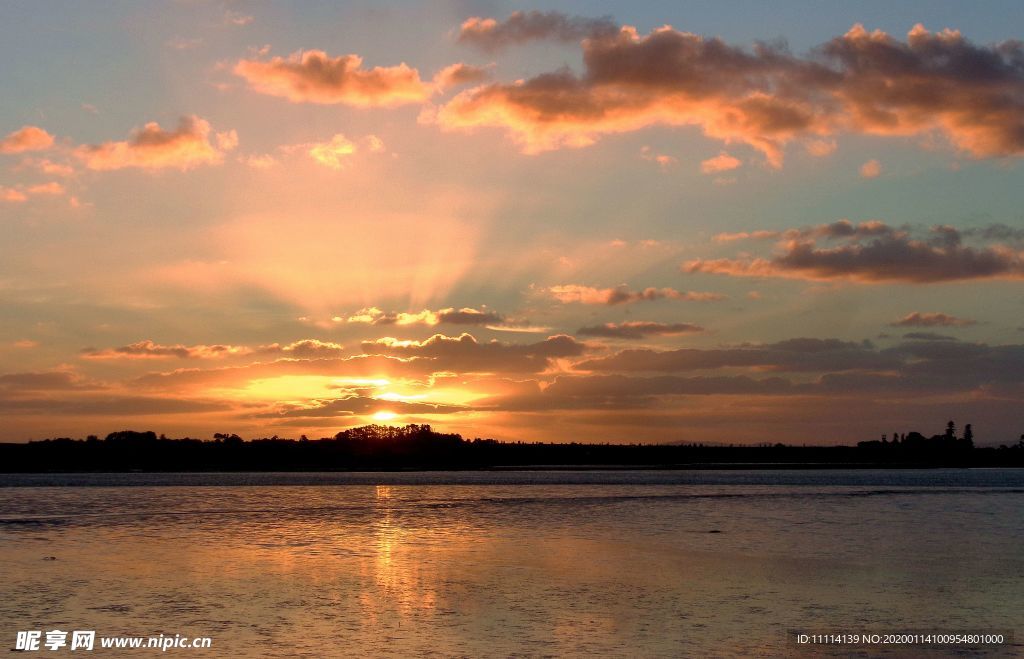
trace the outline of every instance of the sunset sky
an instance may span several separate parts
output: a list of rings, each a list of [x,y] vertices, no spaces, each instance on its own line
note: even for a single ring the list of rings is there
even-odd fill
[[[493,2],[4,2],[0,13],[0,441],[97,434],[128,428],[179,435],[326,436],[366,422],[427,423],[445,431],[510,440],[844,443],[912,430],[939,433],[949,418],[972,424],[978,444],[1012,443],[1024,430],[1024,54],[1024,13],[1019,2],[778,2],[568,2],[522,5]]]

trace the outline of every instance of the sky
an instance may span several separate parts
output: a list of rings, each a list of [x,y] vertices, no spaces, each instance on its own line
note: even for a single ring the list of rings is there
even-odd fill
[[[148,429],[171,436],[322,437],[365,423],[426,423],[445,431],[504,440],[835,444],[971,423],[977,444],[1014,443],[1024,430],[1024,43],[1024,9],[1016,2],[859,2],[563,2],[523,5],[500,2],[182,2],[6,3],[0,6],[0,379],[0,442]]]

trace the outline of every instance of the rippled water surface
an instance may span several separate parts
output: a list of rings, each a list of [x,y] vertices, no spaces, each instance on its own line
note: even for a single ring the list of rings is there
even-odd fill
[[[0,619],[5,641],[12,648],[17,629],[95,629],[98,634],[211,636],[213,650],[168,650],[170,654],[245,657],[594,655],[633,656],[794,655],[793,631],[820,633],[926,630],[965,632],[996,630],[1024,639],[1024,472],[1010,470],[889,471],[501,472],[359,474],[0,475]],[[1024,644],[990,652],[1020,656]]]

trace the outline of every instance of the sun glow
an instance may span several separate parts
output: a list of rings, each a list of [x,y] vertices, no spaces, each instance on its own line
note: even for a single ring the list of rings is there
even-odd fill
[[[383,422],[391,421],[398,418],[398,414],[388,411],[380,411],[373,414],[372,417],[373,420]]]

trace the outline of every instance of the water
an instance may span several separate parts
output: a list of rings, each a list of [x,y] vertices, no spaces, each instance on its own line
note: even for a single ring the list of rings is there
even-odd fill
[[[425,656],[779,656],[800,653],[792,633],[937,632],[999,631],[1024,641],[1024,472],[1012,470],[845,471],[583,472],[470,472],[374,474],[234,474],[0,475],[0,633],[12,649],[17,630],[94,629],[101,636],[212,636],[213,650],[168,650],[170,654],[244,657]],[[1020,656],[1024,644],[988,649],[935,650],[934,655]],[[921,647],[901,652],[920,657]]]

